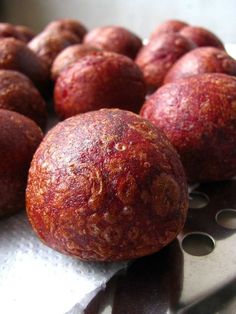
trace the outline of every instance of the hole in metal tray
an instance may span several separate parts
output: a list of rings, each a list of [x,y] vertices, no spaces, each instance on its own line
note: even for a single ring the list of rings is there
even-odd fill
[[[188,234],[183,238],[182,243],[182,247],[185,252],[191,255],[198,256],[204,256],[209,254],[213,251],[215,246],[215,242],[214,240],[209,234],[200,232],[193,232]]]
[[[207,206],[209,202],[209,198],[206,194],[201,192],[194,191],[189,194],[189,208],[192,209],[199,209]]]
[[[236,209],[221,209],[216,215],[216,222],[221,226],[228,229],[236,229]]]

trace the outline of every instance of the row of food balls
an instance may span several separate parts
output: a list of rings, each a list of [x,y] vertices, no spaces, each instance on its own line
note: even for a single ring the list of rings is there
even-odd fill
[[[236,61],[228,55],[221,40],[209,30],[189,25],[183,21],[171,20],[163,23],[156,28],[145,46],[139,37],[125,28],[116,26],[101,27],[88,31],[81,22],[73,20],[58,20],[50,23],[37,35],[27,28],[4,23],[0,25],[0,216],[9,215],[25,207],[25,191],[28,179],[26,195],[26,206],[29,219],[38,236],[49,246],[61,252],[86,260],[113,261],[140,257],[157,251],[174,239],[184,225],[188,206],[187,181],[191,183],[224,180],[236,176]],[[55,112],[63,122],[58,124],[43,138],[47,117],[47,106],[45,101],[53,95]]]

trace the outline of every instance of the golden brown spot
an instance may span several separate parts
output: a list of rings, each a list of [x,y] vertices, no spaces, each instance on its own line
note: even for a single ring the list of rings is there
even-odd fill
[[[151,131],[150,125],[145,121],[141,121],[143,122],[134,122],[133,124],[129,124],[129,127],[137,132],[141,135],[146,139],[151,140],[155,140],[157,138],[157,134],[152,129]]]
[[[118,151],[125,151],[127,147],[126,146],[126,145],[121,143],[117,143],[116,145],[115,143],[115,149]]]
[[[133,176],[129,175],[125,176],[127,177],[122,178],[121,182],[118,184],[117,189],[117,193],[118,197],[123,203],[124,204],[128,205],[129,204],[135,203],[136,199],[137,189],[137,185],[135,180]]]
[[[105,164],[106,170],[110,172],[112,174],[116,174],[121,172],[124,171],[125,168],[127,164],[126,163],[124,160],[116,158],[112,159],[110,159],[108,163]]]
[[[164,217],[177,209],[179,205],[180,195],[180,189],[178,184],[170,175],[162,174],[159,176],[155,177],[155,178],[152,183],[151,189],[152,195],[152,207],[155,211],[157,215]]]
[[[101,206],[103,199],[104,196],[103,181],[101,173],[99,169],[92,165],[88,164],[84,163],[86,164],[81,164],[78,171],[80,172],[80,173],[76,175],[76,183],[78,191],[82,190],[88,200],[88,204],[90,208],[95,210]]]
[[[144,167],[146,168],[150,168],[151,164],[148,162],[144,162]]]
[[[104,217],[105,221],[106,221],[111,224],[113,224],[117,221],[117,217],[116,216],[111,214],[112,213],[107,212],[105,214],[104,212]]]
[[[101,237],[107,241],[107,243],[114,245],[118,244],[122,236],[122,229],[117,226],[113,227],[112,225],[112,227],[108,227],[102,232]]]

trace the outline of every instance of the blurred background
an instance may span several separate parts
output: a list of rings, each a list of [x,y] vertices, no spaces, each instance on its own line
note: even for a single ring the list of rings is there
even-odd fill
[[[214,32],[225,42],[232,43],[236,43],[236,20],[235,16],[236,8],[236,0],[166,0],[162,1],[154,0],[50,0],[46,1],[40,0],[1,0],[0,16],[1,21],[6,21],[14,23],[23,24],[31,27],[36,31],[40,31],[50,20],[61,18],[72,18],[80,20],[90,29],[96,26],[109,25],[121,25],[126,27],[135,32],[144,38],[148,36],[153,29],[160,23],[168,19],[181,19],[186,21],[193,25],[199,25],[208,28]]]

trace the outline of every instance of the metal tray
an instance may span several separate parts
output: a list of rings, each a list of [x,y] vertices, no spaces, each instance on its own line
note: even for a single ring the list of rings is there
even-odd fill
[[[183,231],[174,242],[158,253],[135,261],[127,270],[120,273],[111,280],[104,291],[96,297],[87,309],[86,314],[102,313],[123,314],[144,314],[185,313],[210,314],[214,313],[235,314],[236,310],[236,192],[236,180],[230,180],[225,182],[206,184],[195,187],[190,193],[190,206],[187,220]]]

